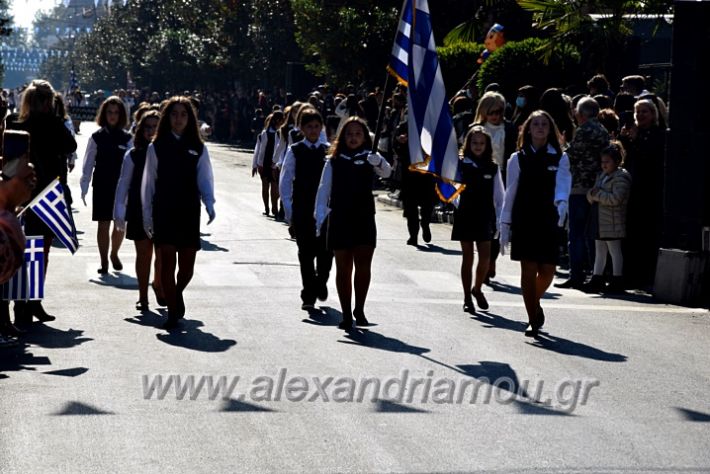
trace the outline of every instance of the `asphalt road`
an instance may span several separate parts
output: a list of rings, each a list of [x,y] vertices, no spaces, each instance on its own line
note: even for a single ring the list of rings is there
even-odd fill
[[[706,311],[656,304],[642,294],[613,299],[553,288],[543,302],[548,321],[537,341],[522,336],[526,319],[518,285],[518,267],[506,257],[500,260],[496,289],[486,288],[491,310],[473,316],[463,313],[459,276],[460,252],[448,225],[433,225],[433,244],[421,248],[406,247],[406,226],[399,209],[377,205],[378,241],[366,314],[375,326],[348,334],[337,329],[340,313],[332,277],[329,299],[311,314],[300,310],[300,280],[295,242],[289,240],[285,225],[263,218],[258,179],[250,177],[251,156],[228,147],[209,144],[216,176],[217,221],[203,228],[204,251],[198,253],[195,278],[186,292],[187,317],[182,332],[167,333],[157,327],[165,318],[150,295],[152,312],[142,315],[133,309],[137,296],[132,242],[126,242],[120,253],[126,269],[100,278],[96,271],[99,261],[90,208],[78,203],[76,216],[82,247],[74,257],[60,247],[52,250],[44,306],[59,318],[53,323],[34,326],[21,348],[0,350],[0,472],[706,472],[710,470],[710,350],[710,317]],[[79,137],[81,156],[93,126],[86,122]],[[79,169],[69,176],[75,196],[79,196]],[[192,390],[184,384],[194,375]]]

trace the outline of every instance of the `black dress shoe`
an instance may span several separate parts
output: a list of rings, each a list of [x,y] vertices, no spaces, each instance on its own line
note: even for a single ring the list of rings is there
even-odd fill
[[[524,334],[528,337],[535,337],[538,335],[539,327],[536,325],[529,324],[526,329]]]
[[[338,328],[344,330],[351,330],[353,325],[353,320],[352,316],[344,316],[342,321],[339,323]]]
[[[179,319],[175,316],[170,314],[169,313],[168,318],[166,321],[162,326],[162,328],[168,330],[177,328],[179,325]]]
[[[427,243],[431,242],[432,237],[431,232],[429,225],[423,225],[421,226],[422,230],[422,237],[425,243]]]
[[[151,284],[152,289],[153,289],[157,304],[160,306],[167,306],[167,301],[166,301],[164,296],[159,295],[159,294],[155,285],[153,281]]]
[[[358,326],[368,326],[369,322],[365,316],[364,312],[361,310],[357,310],[357,309],[353,311],[353,315],[355,316],[355,321]]]
[[[327,300],[328,296],[328,290],[326,285],[324,284],[319,291],[317,297],[318,300],[322,302]]]
[[[7,322],[0,325],[0,335],[7,337],[12,337],[16,338],[26,333],[26,331],[20,329],[10,322]]]
[[[571,278],[562,283],[558,283],[554,284],[554,287],[564,289],[581,289],[583,284],[583,282],[578,280],[572,279]]]
[[[27,312],[41,322],[50,322],[56,320],[56,317],[48,314],[42,306],[41,301],[30,301],[27,303],[26,312]]]
[[[148,301],[142,301],[140,300],[136,302],[136,307],[135,305],[136,310],[143,312],[144,311],[148,311],[149,309],[149,305]]]
[[[411,237],[407,240],[406,244],[412,246],[417,246],[418,244],[418,242],[416,237]]]
[[[476,312],[475,306],[472,300],[465,300],[463,304],[463,311],[470,314],[475,314]]]
[[[477,291],[474,289],[472,289],[471,293],[474,297],[476,300],[477,305],[483,310],[487,310],[489,309],[489,305],[485,297],[482,292],[483,291]]]
[[[544,325],[545,321],[545,315],[543,310],[541,306],[538,306],[538,308],[536,314],[537,319],[537,323],[536,325],[538,329],[542,327]]]
[[[118,257],[119,256],[111,256],[111,262],[113,267],[115,271],[120,271],[124,268],[123,267],[122,263]]]
[[[103,266],[99,268],[98,267],[97,272],[99,274],[107,274],[108,272],[108,267],[105,267]]]

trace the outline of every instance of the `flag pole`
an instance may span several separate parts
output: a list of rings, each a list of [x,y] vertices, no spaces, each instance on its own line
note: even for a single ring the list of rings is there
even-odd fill
[[[373,153],[377,152],[380,139],[386,106],[388,90],[390,86],[391,74],[388,69],[386,73],[386,78],[384,86],[382,102],[379,110],[375,135],[373,141]],[[395,44],[400,25],[403,17],[407,0],[403,0],[402,6],[400,11],[399,20],[396,26],[393,42],[393,46]]]

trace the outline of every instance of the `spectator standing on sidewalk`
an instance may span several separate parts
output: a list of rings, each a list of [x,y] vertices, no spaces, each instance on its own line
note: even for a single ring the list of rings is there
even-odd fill
[[[592,263],[594,259],[594,237],[589,231],[588,227],[591,209],[591,205],[587,199],[587,192],[594,186],[600,167],[600,158],[602,151],[609,146],[609,133],[603,125],[598,121],[599,107],[596,101],[590,97],[583,97],[577,104],[575,115],[579,125],[571,142],[566,152],[569,159],[572,176],[572,189],[569,201],[569,235],[568,248],[570,259],[570,276],[568,280],[555,286],[559,288],[571,288],[580,289],[585,282],[586,276],[585,272],[592,268]]]

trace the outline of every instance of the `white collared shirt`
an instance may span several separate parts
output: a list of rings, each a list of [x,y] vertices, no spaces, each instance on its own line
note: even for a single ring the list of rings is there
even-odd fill
[[[283,205],[286,222],[291,222],[293,197],[293,182],[295,178],[295,157],[291,148],[297,144],[295,144],[288,148],[287,152],[281,165],[281,169],[279,183],[279,191]],[[323,140],[321,135],[318,141],[314,143],[304,139],[298,143],[304,143],[313,149],[322,145],[329,147],[330,145],[328,142]]]
[[[320,229],[323,223],[331,211],[329,207],[329,203],[332,191],[333,171],[330,159],[327,159],[323,169],[320,182],[317,193],[314,213],[314,217],[316,221],[316,229]],[[392,169],[390,164],[378,153],[375,154],[381,159],[378,165],[373,167],[373,171],[381,178],[387,178],[391,175]],[[340,154],[338,159],[354,160],[358,159],[367,161],[368,156],[372,153],[369,151],[365,151],[352,157],[344,154]]]
[[[508,224],[512,223],[512,215],[519,179],[520,170],[518,158],[518,152],[514,152],[511,156],[507,166],[507,185],[500,222]],[[567,154],[563,152],[561,157],[556,175],[556,183],[554,197],[554,204],[556,205],[561,202],[568,202],[572,184],[572,178],[569,160]],[[555,148],[548,144],[547,149],[548,153],[556,153]]]

